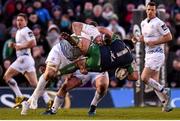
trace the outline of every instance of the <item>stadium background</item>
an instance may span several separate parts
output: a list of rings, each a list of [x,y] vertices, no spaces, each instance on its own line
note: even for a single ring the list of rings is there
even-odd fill
[[[124,39],[128,39],[131,37],[133,30],[135,24],[139,25],[140,21],[145,17],[144,10],[146,0],[0,0],[0,61],[1,69],[0,92],[0,107],[12,107],[14,97],[12,91],[7,86],[2,78],[3,74],[10,64],[15,58],[15,52],[7,47],[7,43],[10,41],[14,41],[14,33],[16,32],[15,17],[18,13],[23,12],[27,13],[29,22],[28,25],[33,31],[37,39],[37,47],[33,48],[32,53],[35,60],[38,76],[40,75],[39,69],[40,65],[44,64],[45,59],[49,51],[53,45],[52,44],[57,38],[49,31],[52,29],[56,29],[58,33],[64,31],[71,34],[71,30],[70,26],[73,21],[79,21],[87,23],[92,20],[96,21],[101,26],[109,27],[112,22],[116,22],[116,27],[112,30],[120,35]],[[162,69],[161,80],[164,85],[172,88],[172,107],[180,107],[180,90],[178,89],[180,86],[180,39],[179,33],[180,17],[180,0],[154,0],[158,5],[159,12],[158,16],[165,21],[165,22],[170,29],[173,35],[173,40],[165,46],[166,52],[166,63]],[[110,88],[107,96],[100,102],[100,107],[118,107],[141,106],[149,105],[152,106],[161,106],[157,99],[151,88],[144,86],[140,80],[136,82],[125,80],[120,81],[111,76],[110,81]],[[71,92],[72,100],[72,107],[88,107],[92,98],[94,93],[94,89],[92,89],[90,83],[89,83],[80,89],[76,89]],[[19,75],[15,78],[25,94],[31,94],[32,90],[26,80],[22,75]],[[138,62],[138,68],[141,72],[143,61],[143,50],[139,49],[144,45],[136,44],[134,53]],[[49,90],[57,90],[61,82],[56,80],[49,86]],[[80,102],[78,101],[80,96],[83,97]],[[38,7],[40,3],[42,6]]]

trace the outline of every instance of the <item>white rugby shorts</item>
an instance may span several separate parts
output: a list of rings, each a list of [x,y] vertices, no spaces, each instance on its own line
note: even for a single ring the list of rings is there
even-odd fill
[[[163,65],[165,60],[165,56],[164,53],[152,53],[150,54],[146,54],[145,57],[145,67],[147,67],[153,70],[158,71],[159,71],[162,66]]]
[[[19,72],[23,74],[26,72],[36,72],[35,67],[35,63],[33,58],[31,57],[33,56],[24,55],[23,56],[19,56],[10,66],[11,67]]]
[[[98,72],[88,72],[88,74],[84,75],[83,73],[82,75],[78,69],[73,75],[74,75],[80,79],[82,80],[82,85],[81,86],[85,85],[87,82],[91,81],[92,86],[95,87],[95,80],[101,76],[104,76],[109,80],[108,72],[100,72],[102,73]]]
[[[61,68],[70,63],[71,61],[68,60],[64,55],[61,49],[61,48],[60,44],[57,44],[54,46],[53,47],[49,53],[49,54],[46,60],[46,63],[50,62],[51,63],[55,65],[59,66],[59,68]]]

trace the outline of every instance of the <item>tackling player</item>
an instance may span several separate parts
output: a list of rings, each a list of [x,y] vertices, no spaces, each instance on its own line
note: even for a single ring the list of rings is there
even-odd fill
[[[30,105],[37,104],[37,100],[39,97],[42,91],[45,87],[48,81],[50,81],[56,74],[60,66],[61,68],[71,62],[69,61],[72,60],[76,58],[76,56],[79,56],[79,53],[81,55],[78,50],[80,49],[74,48],[65,40],[61,40],[60,43],[59,43],[53,47],[49,54],[46,63],[47,61],[47,66],[44,74],[40,77],[37,88],[36,88],[31,97],[32,97],[34,101],[30,102],[23,102],[23,108],[21,112],[22,115],[26,115],[27,113],[27,111]],[[54,112],[53,113],[57,112],[57,109],[63,104],[66,93],[71,89],[79,86],[83,84],[84,84],[90,80],[92,80],[92,82],[95,86],[96,88],[96,92],[91,104],[90,110],[88,111],[89,115],[94,115],[96,110],[96,107],[97,105],[104,96],[106,94],[109,83],[109,80],[107,72],[103,73],[90,73],[87,75],[83,75],[77,72],[73,74],[70,79],[67,79],[64,83],[61,88],[62,89],[62,93],[57,95],[54,100],[54,104],[53,104],[52,108],[54,108]]]

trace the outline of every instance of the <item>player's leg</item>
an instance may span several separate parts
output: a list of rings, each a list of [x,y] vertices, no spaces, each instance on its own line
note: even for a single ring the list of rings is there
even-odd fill
[[[28,81],[31,86],[35,88],[37,84],[38,80],[37,82],[37,76],[35,72],[33,71],[31,72],[25,72],[24,75]]]
[[[16,108],[19,104],[20,103],[24,100],[25,97],[23,96],[19,88],[17,82],[11,77],[13,77],[19,74],[19,72],[10,66],[6,72],[5,73],[3,78],[9,86],[13,91],[14,92],[16,96],[15,101],[16,104],[15,104],[14,108]]]
[[[141,79],[148,85],[152,87],[156,90],[160,92],[165,93],[164,90],[164,86],[162,85],[156,80],[152,78],[151,78],[153,74],[154,76],[157,72],[158,74],[158,72],[147,67],[146,66],[143,70],[142,74],[141,75]]]
[[[154,80],[158,78],[159,77],[153,78],[151,77],[158,76],[157,73],[158,75],[159,71],[156,71],[149,68],[145,67],[142,73],[141,78],[146,84],[150,86],[155,90],[160,93],[165,96],[166,100],[165,103],[166,101],[169,105],[170,97],[170,92],[169,88],[166,88],[162,85],[156,80]],[[169,108],[171,110],[163,110],[167,112],[168,112],[172,110],[173,109]],[[160,96],[161,98],[160,94],[158,97]],[[163,101],[163,98],[162,99]]]
[[[63,103],[64,103],[65,97],[68,91],[69,91],[74,88],[78,87],[82,84],[81,80],[74,76],[66,80],[65,81],[62,86],[59,90],[54,100],[54,102],[50,110],[43,113],[43,114],[48,115],[56,114],[58,110],[59,107],[62,107]]]
[[[90,108],[88,113],[90,116],[95,115],[96,111],[96,108],[99,102],[100,102],[107,92],[107,91],[109,84],[109,80],[108,73],[106,72],[102,72],[104,73],[97,74],[95,79],[94,82],[93,82],[96,89],[96,91],[93,99],[91,103]]]
[[[156,90],[154,90],[160,101],[163,103],[165,102],[165,98],[163,94],[160,92]],[[159,72],[155,73],[157,74],[151,76],[151,78],[159,82]]]
[[[40,76],[39,81],[36,88],[33,93],[32,97],[36,100],[38,100],[38,99],[44,92],[45,87],[48,82],[49,81],[53,78],[55,77],[56,73],[58,67],[56,65],[49,63],[47,63],[46,69],[44,73]]]
[[[37,76],[35,72],[27,72],[26,71],[25,76],[29,82],[32,87],[36,87],[37,85]],[[44,100],[47,105],[47,109],[51,107],[52,106],[51,103],[52,105],[52,100],[51,99],[45,90],[44,92],[43,90],[42,95]],[[37,100],[33,99],[31,100],[31,104],[30,108],[35,109],[37,108]]]
[[[23,107],[21,113],[21,115],[25,115],[27,114],[27,110],[29,109],[30,106],[33,109],[37,108],[37,102],[40,96],[43,95],[45,87],[49,80],[55,76],[57,68],[57,66],[50,64],[46,64],[49,66],[47,66],[45,71],[40,77],[36,87],[33,93],[27,102],[22,103]]]
[[[165,95],[160,92],[156,90],[154,90],[156,94],[160,100],[163,106],[162,111],[167,112],[169,112],[173,110],[173,109],[170,104],[170,89],[168,88],[164,88],[167,90],[167,94]],[[159,81],[159,77],[160,73],[158,72],[156,73],[154,74],[156,75],[152,75],[152,78],[158,81]]]

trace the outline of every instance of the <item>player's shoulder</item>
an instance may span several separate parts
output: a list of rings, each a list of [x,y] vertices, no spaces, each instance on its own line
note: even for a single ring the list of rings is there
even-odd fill
[[[28,27],[24,27],[22,30],[22,32],[28,32],[33,31]]]
[[[146,18],[141,21],[141,25],[142,25],[147,23],[147,18]]]
[[[141,23],[143,23],[147,21],[147,18],[146,18],[142,20]]]
[[[154,17],[154,23],[158,25],[164,24],[164,23],[160,18],[156,17],[155,19]]]

